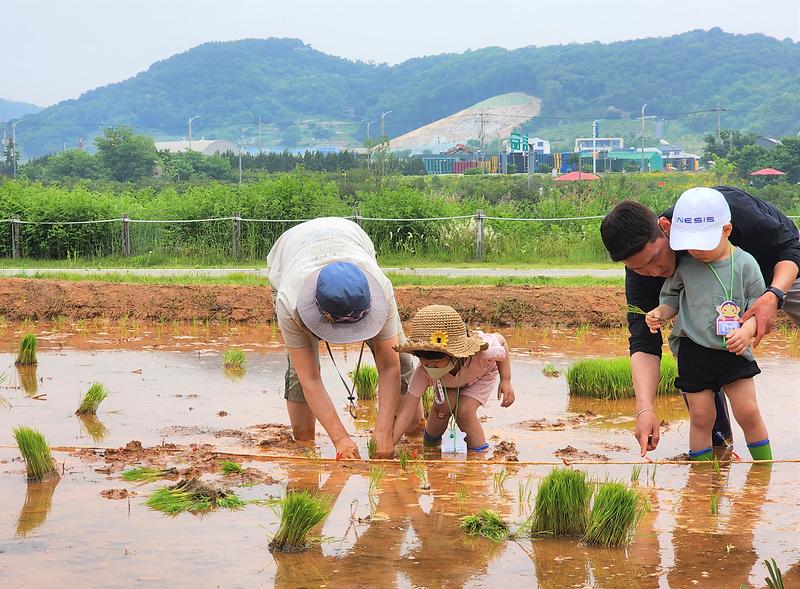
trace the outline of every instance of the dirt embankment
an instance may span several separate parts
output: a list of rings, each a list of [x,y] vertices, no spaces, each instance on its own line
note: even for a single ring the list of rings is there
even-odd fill
[[[266,322],[274,317],[269,289],[265,287],[214,285],[155,285],[94,282],[76,282],[36,279],[1,279],[0,284],[0,314],[8,320],[51,319],[60,316],[75,320],[99,317],[114,319],[125,317],[149,321],[167,320],[174,321],[200,320],[246,322]],[[399,311],[404,320],[410,319],[416,309],[429,304],[447,304],[456,308],[468,323],[499,326],[570,327],[585,325],[597,327],[619,327],[625,322],[624,294],[621,288],[611,287],[493,286],[449,286],[445,287],[402,287],[395,289]]]

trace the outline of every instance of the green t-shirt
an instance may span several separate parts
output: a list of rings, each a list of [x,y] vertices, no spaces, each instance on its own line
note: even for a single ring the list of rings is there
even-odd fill
[[[678,310],[678,314],[669,337],[669,347],[677,358],[680,337],[687,337],[699,345],[714,349],[724,350],[722,336],[717,335],[717,320],[720,315],[717,309],[724,301],[731,299],[741,308],[740,316],[765,292],[765,283],[757,262],[750,254],[740,248],[734,248],[732,257],[709,264],[700,261],[688,254],[680,257],[675,273],[665,281],[660,294],[660,302]],[[731,263],[733,259],[733,293],[727,292],[731,287]],[[752,350],[748,347],[743,356],[753,360]],[[709,266],[713,266],[719,278],[715,274]]]

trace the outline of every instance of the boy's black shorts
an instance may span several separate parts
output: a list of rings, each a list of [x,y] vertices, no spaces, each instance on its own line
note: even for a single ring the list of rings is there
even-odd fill
[[[700,345],[686,337],[681,337],[680,342],[677,362],[678,366],[678,376],[675,381],[675,387],[685,393],[692,393],[707,390],[717,391],[726,384],[741,379],[753,377],[761,372],[756,362],[724,350],[711,349]]]

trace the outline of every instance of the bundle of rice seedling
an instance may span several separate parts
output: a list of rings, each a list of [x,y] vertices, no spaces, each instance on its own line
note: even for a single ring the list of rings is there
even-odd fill
[[[27,427],[21,426],[14,429],[13,433],[18,446],[26,465],[28,480],[40,480],[52,475],[57,475],[55,465],[48,445],[43,435],[38,431]]]
[[[290,491],[278,506],[280,513],[280,525],[278,531],[269,544],[269,549],[273,551],[290,552],[299,552],[305,550],[308,546],[308,536],[311,530],[325,519],[329,514],[332,508],[330,498],[323,495],[311,494],[307,491]]]
[[[27,333],[22,339],[20,343],[19,352],[15,364],[24,366],[37,364],[36,350],[37,346],[37,341],[36,336],[32,333]]]
[[[425,419],[427,419],[429,415],[434,403],[435,397],[434,391],[432,387],[427,387],[423,393],[422,398],[422,403],[423,411]]]
[[[149,467],[139,467],[128,470],[122,473],[122,479],[126,481],[135,482],[152,482],[159,479],[177,475],[178,473],[176,468],[157,469]]]
[[[160,511],[170,515],[176,515],[184,511],[192,513],[200,513],[209,511],[214,507],[230,509],[240,509],[246,504],[235,494],[215,488],[196,479],[186,479],[171,487],[164,487],[154,492],[145,504],[152,509]]]
[[[568,368],[566,375],[570,394],[574,395],[604,399],[612,399],[631,398],[635,396],[632,379],[629,358],[615,358],[613,359],[587,359],[579,361]],[[661,361],[661,369],[658,394],[678,394],[679,392],[674,386],[674,381],[677,375],[677,365],[675,360],[672,356],[664,355]]]
[[[503,520],[501,515],[495,511],[486,509],[482,509],[473,514],[465,516],[460,519],[460,526],[469,536],[481,536],[497,543],[502,541],[509,536],[509,528],[507,523]]]
[[[362,364],[349,374],[355,388],[358,400],[373,400],[377,397],[378,379],[378,372],[376,366],[369,364]]]
[[[246,366],[246,355],[242,350],[233,348],[224,352],[223,359],[223,364],[225,368],[233,369],[244,370]]]
[[[540,482],[535,499],[534,510],[534,515],[531,526],[532,534],[546,534],[556,536],[584,536],[588,519],[591,491],[584,472],[567,468],[555,468]]]
[[[628,488],[624,484],[616,482],[605,482],[600,485],[595,497],[583,542],[605,546],[622,546],[629,542],[644,511],[644,503],[639,493]]]
[[[84,396],[75,414],[82,415],[95,414],[101,402],[106,398],[108,393],[103,385],[97,382],[92,384],[88,391]]]
[[[235,474],[243,474],[244,470],[241,465],[235,462],[231,461],[221,461],[221,470],[224,475]]]

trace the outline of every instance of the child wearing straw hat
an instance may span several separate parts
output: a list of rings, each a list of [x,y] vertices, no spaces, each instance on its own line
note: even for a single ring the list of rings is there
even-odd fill
[[[395,350],[417,356],[421,361],[409,381],[408,391],[396,419],[393,431],[394,442],[397,443],[412,422],[420,399],[427,387],[434,387],[435,400],[423,433],[425,446],[438,445],[452,417],[465,435],[468,451],[483,452],[489,447],[477,414],[478,407],[485,406],[495,389],[502,407],[508,407],[514,402],[515,396],[511,381],[511,372],[508,345],[501,334],[477,331],[470,332],[455,309],[442,305],[430,305],[419,310],[412,321],[411,336],[405,343],[395,346]]]

